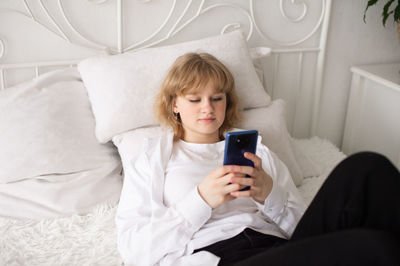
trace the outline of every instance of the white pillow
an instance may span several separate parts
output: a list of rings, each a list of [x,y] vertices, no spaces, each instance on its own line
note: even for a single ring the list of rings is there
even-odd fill
[[[294,182],[297,186],[301,184],[303,177],[292,148],[291,137],[287,130],[285,119],[285,104],[283,100],[274,100],[270,106],[254,109],[247,110],[243,111],[243,121],[239,126],[240,128],[247,129],[257,129],[262,137],[262,143],[278,155],[288,168],[292,176]],[[162,128],[158,126],[153,127],[135,129],[116,136],[112,139],[114,143],[118,148],[124,167],[127,167],[130,163],[136,159],[142,149],[143,139],[147,137],[156,137],[162,134]]]
[[[257,129],[262,137],[262,143],[278,155],[278,156],[285,164],[288,168],[292,176],[294,183],[298,186],[302,183],[303,177],[301,170],[297,162],[292,145],[292,139],[287,129],[285,115],[285,101],[278,99],[273,101],[271,105],[267,107],[245,110],[243,113],[243,120],[239,126],[240,128],[249,129]]]
[[[269,96],[263,88],[254,68],[245,39],[241,31],[235,31],[226,34],[199,40],[161,47],[145,49],[137,52],[111,56],[102,56],[86,59],[79,63],[78,68],[88,92],[96,122],[96,136],[100,142],[107,142],[114,136],[132,129],[155,124],[153,113],[153,104],[155,96],[168,70],[176,58],[188,52],[207,52],[212,54],[229,68],[235,79],[237,92],[241,100],[242,108],[250,108],[268,106],[271,100]]]
[[[11,216],[19,212],[22,216],[24,212],[32,214],[31,219],[35,214],[59,215],[64,212],[69,213],[73,211],[78,212],[86,210],[91,206],[110,200],[116,203],[118,199],[122,183],[122,178],[121,174],[122,166],[117,150],[112,144],[100,144],[97,140],[94,133],[95,123],[86,90],[75,67],[47,73],[31,81],[0,91],[0,201],[4,203],[0,207],[0,216]]]

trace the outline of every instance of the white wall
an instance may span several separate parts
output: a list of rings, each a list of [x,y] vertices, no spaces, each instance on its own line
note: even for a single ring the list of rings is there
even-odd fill
[[[385,29],[382,25],[380,16],[383,5],[382,3],[372,7],[368,10],[366,20],[366,25],[363,21],[363,14],[367,1],[332,0],[332,5],[331,22],[328,37],[326,64],[322,96],[320,117],[317,135],[328,139],[340,147],[341,145],[348,99],[350,87],[351,77],[350,67],[356,65],[393,62],[400,62],[400,46],[395,25],[392,24],[393,19],[389,20]]]

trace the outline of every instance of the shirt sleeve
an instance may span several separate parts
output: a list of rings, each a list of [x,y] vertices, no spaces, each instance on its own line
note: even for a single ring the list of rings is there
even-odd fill
[[[181,201],[175,206],[167,207],[156,199],[161,197],[154,197],[152,186],[152,179],[154,174],[159,174],[163,175],[163,173],[154,173],[154,168],[150,167],[148,158],[144,154],[139,157],[134,166],[126,169],[124,182],[120,200],[116,216],[116,220],[118,239],[118,249],[123,259],[126,264],[143,265],[168,264],[167,261],[171,261],[184,255],[186,246],[192,237],[211,216],[211,209],[202,199],[198,193],[196,188],[187,194],[185,199]]]
[[[263,204],[256,202],[258,208],[267,218],[271,222],[275,223],[283,234],[288,238],[290,238],[296,226],[304,213],[306,206],[292,179],[291,175],[286,166],[276,155],[265,146],[261,144],[258,153],[259,156],[262,160],[262,166],[264,171],[272,177],[273,181],[273,186],[271,192]]]

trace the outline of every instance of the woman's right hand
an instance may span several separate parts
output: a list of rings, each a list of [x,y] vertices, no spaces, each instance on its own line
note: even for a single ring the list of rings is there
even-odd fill
[[[242,177],[246,175],[239,173],[238,166],[229,165],[227,166],[222,166],[208,174],[198,186],[198,191],[200,195],[207,204],[213,209],[219,206],[224,203],[235,199],[235,197],[231,196],[230,193],[241,189],[245,187],[241,185],[231,183],[231,179],[235,177]]]

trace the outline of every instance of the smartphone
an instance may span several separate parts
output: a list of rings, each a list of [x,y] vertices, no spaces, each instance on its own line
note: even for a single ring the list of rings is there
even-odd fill
[[[248,166],[255,167],[252,161],[245,158],[244,155],[245,152],[250,152],[254,154],[256,153],[257,142],[258,136],[258,130],[250,130],[248,131],[242,131],[228,132],[225,137],[225,145],[224,160],[223,165],[237,165]],[[247,190],[251,187],[246,187],[240,190]]]

